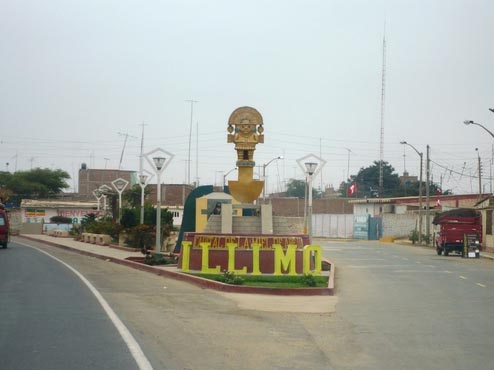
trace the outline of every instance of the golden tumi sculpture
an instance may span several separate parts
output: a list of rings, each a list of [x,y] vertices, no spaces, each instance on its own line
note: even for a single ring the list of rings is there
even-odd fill
[[[253,156],[257,143],[264,143],[263,126],[263,120],[261,114],[254,108],[245,106],[235,109],[230,116],[227,129],[228,133],[227,138],[227,143],[235,143],[235,149],[237,153],[238,180],[228,182],[231,195],[238,201],[242,203],[252,203],[258,198],[262,191],[265,181],[253,180],[253,169],[255,165]]]

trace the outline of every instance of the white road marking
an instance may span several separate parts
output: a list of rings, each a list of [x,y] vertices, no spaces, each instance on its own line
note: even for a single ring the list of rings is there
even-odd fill
[[[467,280],[468,278],[464,276],[460,275],[459,277],[464,280]]]
[[[401,267],[408,267],[411,265],[403,265],[395,264],[389,265],[389,264],[387,265],[348,265],[345,267],[354,268],[378,268]]]
[[[479,283],[475,284],[483,288],[487,287],[486,286],[486,285]]]
[[[423,270],[395,270],[392,272],[397,273],[446,273],[445,271],[441,271]]]
[[[140,370],[153,370],[152,366],[144,354],[141,348],[135,339],[107,302],[99,292],[85,277],[74,268],[56,257],[40,249],[30,245],[18,242],[17,243],[36,250],[48,256],[67,267],[70,270],[87,286],[101,305],[123,339],[137,364]]]

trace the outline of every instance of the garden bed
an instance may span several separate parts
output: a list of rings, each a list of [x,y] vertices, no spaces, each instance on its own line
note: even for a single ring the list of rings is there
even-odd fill
[[[210,280],[237,285],[241,285],[254,287],[273,288],[281,288],[292,289],[313,287],[316,288],[324,288],[328,287],[329,276],[325,275],[320,275],[316,276],[310,275],[295,276],[251,275],[235,275],[226,273],[224,274],[216,274],[188,273],[190,275]]]

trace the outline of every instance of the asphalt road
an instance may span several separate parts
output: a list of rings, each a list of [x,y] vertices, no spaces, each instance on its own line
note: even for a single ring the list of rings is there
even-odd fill
[[[94,296],[76,275],[62,264],[34,249],[11,243],[8,249],[0,249],[0,370],[38,370],[137,369],[136,362],[114,326]]]
[[[324,254],[335,262],[337,267],[337,293],[339,300],[334,319],[338,320],[351,331],[345,336],[351,355],[342,362],[332,362],[336,369],[447,369],[451,370],[494,369],[492,335],[494,331],[493,313],[494,309],[494,261],[483,259],[465,259],[455,256],[437,256],[433,249],[422,247],[404,246],[374,242],[352,242],[348,243],[328,242],[323,244]]]
[[[380,370],[415,369],[494,369],[490,350],[494,325],[491,321],[494,298],[494,261],[438,256],[430,249],[369,242],[321,242],[326,256],[336,262],[337,296],[329,299],[327,304],[337,308],[333,313],[298,313],[252,310],[240,307],[231,295],[223,294],[35,242],[27,242],[65,261],[78,270],[96,287],[137,340],[154,369],[292,369]],[[124,369],[136,367],[126,348],[92,296],[67,268],[32,249],[14,243],[10,249],[0,251],[0,369]],[[307,306],[315,298],[307,297]]]

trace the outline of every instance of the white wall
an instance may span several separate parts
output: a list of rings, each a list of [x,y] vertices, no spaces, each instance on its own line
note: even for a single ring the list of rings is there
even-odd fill
[[[312,219],[312,235],[315,237],[342,238],[353,238],[353,214],[313,214]]]

